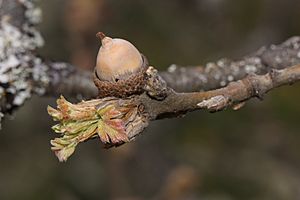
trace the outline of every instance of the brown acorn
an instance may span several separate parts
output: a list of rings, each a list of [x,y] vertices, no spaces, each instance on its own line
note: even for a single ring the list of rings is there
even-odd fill
[[[111,96],[116,97],[124,98],[136,94],[141,94],[144,90],[143,88],[145,84],[146,80],[146,71],[149,65],[146,57],[141,54],[134,45],[127,41],[123,39],[115,38],[113,39],[104,35],[101,31],[96,36],[100,38],[102,45],[99,50],[97,57],[97,61],[94,74],[94,82],[98,90],[98,98],[111,97]]]

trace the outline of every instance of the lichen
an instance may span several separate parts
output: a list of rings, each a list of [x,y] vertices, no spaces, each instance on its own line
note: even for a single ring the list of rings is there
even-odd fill
[[[169,66],[167,70],[168,72],[172,73],[176,71],[177,67],[177,65],[175,64],[173,64]]]
[[[30,86],[27,82],[27,77],[29,77],[29,73],[28,66],[27,62],[23,61],[22,57],[27,48],[26,43],[21,42],[27,38],[24,38],[22,32],[18,28],[13,26],[4,20],[1,21],[0,38],[0,45],[1,43],[0,56],[1,60],[0,65],[1,70],[0,71],[0,81],[3,92],[13,94],[14,98],[12,102],[5,101],[13,105],[10,106],[16,105],[20,105],[20,99],[24,99],[25,96],[30,96]]]
[[[38,88],[34,88],[31,80],[33,76],[36,79],[42,79],[46,70],[43,67],[38,61],[34,53],[35,50],[43,45],[44,41],[41,35],[34,26],[41,21],[41,10],[36,6],[32,0],[19,0],[19,3],[23,4],[25,11],[25,19],[23,24],[18,28],[10,23],[11,18],[8,16],[2,16],[0,23],[0,96],[1,100],[0,107],[0,120],[6,111],[21,105],[29,98],[34,90],[38,90]]]

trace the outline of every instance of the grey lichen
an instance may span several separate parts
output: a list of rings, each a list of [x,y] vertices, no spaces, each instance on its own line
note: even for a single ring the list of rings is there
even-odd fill
[[[0,27],[0,106],[0,120],[6,112],[10,112],[13,108],[22,105],[31,95],[34,88],[34,92],[38,91],[38,88],[33,87],[32,78],[42,80],[45,75],[45,66],[42,66],[40,59],[36,57],[33,51],[40,47],[45,43],[41,35],[34,26],[41,20],[41,10],[35,6],[34,2],[29,0],[20,0],[14,3],[9,1],[2,2],[2,9],[5,9],[5,5],[9,3],[16,5],[21,3],[25,13],[22,25],[17,27],[12,23],[14,19],[8,14],[1,16]]]
[[[268,47],[263,47],[254,53],[241,59],[236,61],[225,58],[220,59],[216,62],[210,62],[203,66],[182,67],[174,64],[169,67],[167,71],[160,74],[167,83],[167,84],[178,92],[184,92],[205,91],[226,86],[231,82],[243,78],[248,75],[255,74],[259,74],[259,75],[268,73],[272,69],[280,69],[300,63],[300,37],[292,37],[285,42],[279,45],[271,45]]]

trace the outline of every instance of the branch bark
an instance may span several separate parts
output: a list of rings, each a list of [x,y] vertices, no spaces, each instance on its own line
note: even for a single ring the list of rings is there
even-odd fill
[[[80,98],[84,97],[89,98],[97,93],[90,78],[90,73],[79,69],[69,64],[60,62],[52,62],[36,54],[36,50],[44,45],[44,41],[36,27],[41,20],[41,10],[30,0],[2,0],[0,3],[0,123],[3,116],[12,112],[24,104],[25,100],[30,98],[33,93],[41,96],[46,95],[55,96],[63,92],[68,96],[74,96]]]
[[[214,89],[226,86],[230,82],[242,79],[243,78],[250,74],[255,74],[260,75],[268,73],[271,69],[282,69],[300,63],[300,37],[295,36],[278,45],[271,45],[266,47],[262,47],[258,50],[239,60],[235,61],[225,58],[219,60],[215,62],[208,63],[204,66],[192,67],[180,67],[176,65],[171,65],[166,72],[162,72],[161,75],[170,87],[174,88],[177,92],[189,92]]]
[[[261,48],[257,51],[237,61],[233,61],[225,58],[209,63],[204,66],[182,67],[175,65],[171,65],[168,70],[157,74],[155,70],[149,71],[149,77],[157,78],[156,81],[149,82],[144,94],[126,99],[107,98],[88,102],[88,108],[93,107],[94,111],[99,111],[99,107],[95,106],[99,100],[103,106],[111,105],[116,110],[125,106],[130,115],[126,115],[126,126],[122,130],[122,137],[118,138],[118,134],[112,136],[100,135],[103,141],[110,143],[109,137],[115,137],[110,146],[114,146],[133,139],[147,126],[150,121],[170,117],[176,117],[191,111],[202,109],[207,109],[214,112],[232,106],[236,109],[241,107],[245,101],[253,97],[261,97],[269,91],[280,86],[293,83],[300,80],[300,37],[293,37],[280,44]],[[82,70],[68,63],[62,62],[53,62],[36,54],[36,50],[42,46],[44,42],[36,26],[40,21],[41,10],[30,0],[1,0],[0,5],[0,97],[0,118],[16,109],[34,94],[42,96],[57,96],[61,94],[78,98],[91,98],[96,96],[97,90],[92,81],[92,72]],[[101,113],[108,118],[109,112],[102,107]],[[51,114],[57,116],[62,113],[50,109]],[[84,102],[78,106],[80,111],[84,106]],[[158,98],[157,94],[163,94],[165,98]],[[70,103],[63,102],[73,109]],[[105,128],[112,129],[107,124]],[[166,81],[167,87],[165,85],[162,81]],[[121,128],[114,124],[115,128]],[[60,111],[65,115],[65,111]],[[84,138],[89,138],[86,134]],[[94,117],[99,115],[91,115]]]
[[[251,74],[243,79],[229,83],[228,86],[218,89],[202,92],[182,93],[178,93],[170,89],[166,99],[159,101],[154,100],[145,95],[140,98],[141,103],[145,106],[145,111],[151,120],[154,120],[169,117],[176,117],[191,111],[202,109],[207,109],[212,112],[219,111],[235,105],[240,105],[251,98],[256,97],[262,99],[265,94],[278,87],[286,85],[290,85],[300,80],[300,64],[280,70],[274,68],[268,73],[264,75]]]
[[[278,45],[271,45],[266,47],[262,47],[258,50],[239,60],[234,61],[227,58],[223,58],[215,62],[210,62],[202,66],[186,66],[188,67],[172,65],[165,71],[159,73],[161,77],[165,80],[168,86],[179,92],[188,92],[205,91],[220,88],[225,86],[229,83],[243,78],[250,74],[255,74],[260,75],[268,73],[271,69],[282,69],[300,63],[300,37],[295,36]],[[81,77],[81,81],[87,84],[84,88],[81,82],[70,82],[66,83],[64,82],[56,84],[60,88],[70,88],[65,90],[67,91],[62,90],[61,93],[72,94],[72,88],[77,90],[75,94],[82,93],[81,87],[85,93],[86,97],[90,97],[95,94],[95,90],[91,80],[92,80],[92,73],[80,70],[76,71],[73,75]],[[77,68],[64,62],[65,68],[71,67],[75,69]],[[53,91],[50,87],[48,93],[53,93]],[[71,74],[68,78],[72,78]],[[61,78],[63,81],[64,77]]]
[[[73,153],[78,144],[87,140],[95,138],[100,138],[100,140],[107,148],[120,145],[135,139],[148,125],[150,121],[164,118],[177,117],[188,112],[201,109],[207,109],[213,112],[222,110],[233,105],[235,110],[239,108],[249,99],[253,97],[257,97],[262,98],[263,95],[274,88],[293,83],[300,80],[300,64],[280,70],[274,69],[264,75],[260,75],[252,74],[241,80],[232,82],[225,87],[218,89],[204,92],[178,93],[171,88],[167,87],[164,81],[153,67],[148,68],[145,75],[147,81],[144,94],[138,95],[134,95],[123,99],[112,97],[84,101],[77,104],[72,104],[62,97],[57,100],[57,108],[48,107],[48,113],[59,123],[52,127],[55,132],[60,133],[61,137],[51,140],[52,149],[60,161],[66,161]]]

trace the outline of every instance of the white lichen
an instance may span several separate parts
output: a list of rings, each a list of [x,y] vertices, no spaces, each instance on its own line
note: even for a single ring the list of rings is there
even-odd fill
[[[293,47],[294,50],[296,50],[300,49],[300,37],[296,36],[293,37],[287,40],[284,44],[284,45]]]
[[[226,86],[226,84],[227,84],[225,80],[222,80],[220,83],[221,88],[222,87]]]
[[[209,73],[217,67],[218,66],[214,63],[213,62],[209,62],[208,64],[207,62],[205,69],[205,73]]]
[[[32,0],[20,0],[18,1],[24,5],[26,9],[25,13],[25,17],[26,17],[28,22],[31,24],[37,24],[41,22],[42,18],[42,12],[40,8],[35,6],[34,1]]]
[[[33,26],[41,21],[41,10],[35,6],[33,0],[19,0],[23,5],[25,9],[25,18],[24,23],[19,28],[10,23],[10,16],[3,16],[0,22],[0,96],[2,104],[0,104],[0,122],[4,115],[3,111],[23,104],[26,99],[30,98],[31,94],[37,91],[44,92],[38,88],[34,87],[31,80],[38,81],[47,84],[50,82],[46,73],[47,69],[40,59],[35,56],[33,52],[44,44],[44,40],[38,30]],[[11,98],[6,99],[7,95]]]
[[[279,56],[275,56],[275,60],[277,63],[281,63],[282,61],[282,60]]]
[[[227,67],[227,61],[229,61],[225,58],[220,59],[218,62],[217,60],[217,65],[222,68]]]
[[[240,67],[235,64],[231,64],[233,65],[230,65],[231,72],[233,76],[237,76],[240,72]]]
[[[204,75],[203,74],[199,74],[198,78],[199,78],[202,83],[207,83],[208,81],[207,77]]]
[[[227,78],[228,81],[230,82],[234,80],[234,77],[231,75],[230,74]]]
[[[167,70],[168,72],[172,73],[176,71],[177,67],[177,65],[173,64],[169,66]]]
[[[277,46],[273,44],[270,46],[271,51],[272,50],[276,50],[277,48]]]
[[[249,64],[245,66],[245,71],[247,74],[251,74],[257,72],[257,69],[255,65],[253,65]]]
[[[219,72],[216,72],[213,76],[215,80],[219,80],[220,79],[222,74],[218,71]]]

